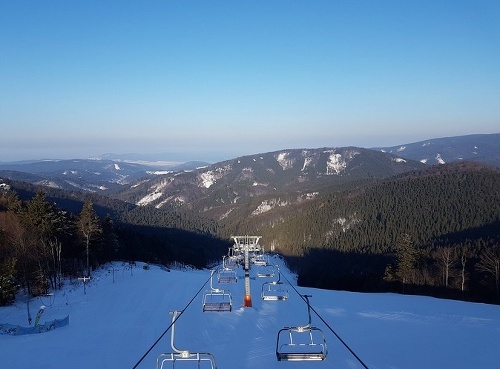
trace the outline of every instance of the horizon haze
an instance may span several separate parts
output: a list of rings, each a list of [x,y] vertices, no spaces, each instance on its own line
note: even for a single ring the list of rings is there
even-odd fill
[[[229,1],[151,1],[146,3],[129,1],[49,1],[20,0],[0,2],[0,123],[0,161],[52,158],[67,159],[113,153],[137,152],[147,154],[169,152],[192,156],[192,160],[220,161],[228,158],[288,148],[349,146],[372,147],[391,146],[433,138],[498,132],[500,118],[500,3],[494,0],[462,1],[443,0],[403,2],[397,0],[341,2],[327,0],[309,1],[255,1],[248,3]]]

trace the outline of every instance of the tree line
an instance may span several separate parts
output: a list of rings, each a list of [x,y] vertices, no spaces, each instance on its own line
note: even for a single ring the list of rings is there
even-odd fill
[[[94,269],[107,262],[116,260],[133,261],[138,260],[166,265],[173,262],[189,265],[200,268],[222,255],[227,249],[227,243],[202,232],[192,232],[176,228],[148,226],[115,221],[108,213],[100,217],[95,210],[97,206],[89,199],[81,203],[79,212],[70,212],[47,200],[45,192],[39,190],[31,199],[21,200],[15,190],[0,191],[0,306],[14,301],[16,292],[21,288],[31,296],[37,296],[62,287],[65,278],[91,277]],[[124,215],[133,218],[129,212]],[[191,227],[191,223],[183,222]]]
[[[254,198],[224,219],[216,221],[189,210],[163,210],[148,206],[140,207],[93,194],[76,194],[47,188],[46,195],[24,184],[16,184],[16,192],[4,192],[0,198],[0,284],[13,279],[25,288],[39,286],[35,282],[46,277],[50,286],[56,286],[58,268],[66,275],[78,276],[109,260],[137,260],[165,264],[175,260],[201,268],[226,254],[231,234],[260,234],[265,249],[281,253],[298,274],[300,285],[358,291],[390,291],[424,294],[478,301],[499,302],[500,188],[500,170],[476,164],[462,163],[432,167],[426,170],[406,173],[393,178],[356,181],[352,188],[325,187],[315,199],[297,202],[287,201],[288,205],[254,216],[249,215],[263,199]],[[83,225],[96,226],[88,239]],[[283,193],[283,198],[292,199],[296,194]],[[81,219],[94,219],[96,223],[82,223]]]
[[[392,291],[425,294],[478,301],[499,302],[500,254],[500,172],[495,169],[466,164],[438,167],[424,173],[410,173],[361,188],[327,196],[316,204],[270,229],[268,238],[278,240],[276,249],[288,255],[299,274],[301,283],[319,287],[345,289],[360,291]]]
[[[95,213],[90,202],[86,202],[78,215],[73,216],[45,200],[45,193],[39,192],[30,201],[22,202],[13,191],[0,194],[0,304],[5,304],[13,300],[18,286],[22,286],[32,296],[48,293],[49,289],[61,288],[63,273],[74,276],[83,275],[90,276],[92,266],[105,260],[108,249],[114,245],[108,241],[114,239],[111,218],[100,220]]]

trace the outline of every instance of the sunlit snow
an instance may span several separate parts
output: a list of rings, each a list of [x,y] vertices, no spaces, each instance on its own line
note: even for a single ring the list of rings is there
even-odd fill
[[[304,171],[310,166],[313,161],[314,160],[310,157],[305,157],[304,159],[304,163],[302,168],[301,171]]]
[[[222,178],[232,169],[232,165],[226,165],[224,166],[215,168],[215,169],[200,173],[198,175],[200,182],[199,186],[202,187],[209,188],[216,183],[216,181]]]
[[[41,181],[36,182],[37,185],[41,185],[52,188],[56,188],[58,189],[63,188],[55,182],[53,181],[47,180],[43,180]]]
[[[163,194],[163,190],[174,181],[174,179],[170,177],[164,177],[160,182],[153,184],[150,188],[151,193],[149,193],[138,201],[137,200],[136,205],[141,206],[147,205],[150,204],[160,198]]]
[[[146,171],[146,173],[154,175],[164,175],[172,173],[172,171],[168,170],[160,170],[156,171]]]
[[[141,206],[143,206],[148,205],[158,199],[162,196],[162,193],[160,192],[154,192],[145,196],[138,201],[137,200],[136,205]]]
[[[137,182],[136,183],[131,185],[131,188],[135,188],[149,181],[149,179],[147,179]]]
[[[440,154],[438,153],[435,158],[438,163],[441,164],[445,164],[445,162],[442,158]]]
[[[202,182],[202,187],[209,188],[214,184],[215,184],[216,180],[213,172],[211,171],[206,172],[200,173],[200,177]]]
[[[340,174],[347,167],[347,163],[346,162],[343,158],[341,154],[337,153],[331,153],[329,156],[327,163],[327,170],[326,174],[328,175],[335,174]]]
[[[274,199],[263,200],[259,206],[250,214],[253,215],[258,215],[264,213],[273,209],[276,207],[279,207],[288,205],[288,201],[283,201],[279,199],[273,198]]]
[[[249,279],[252,298],[252,307],[242,307],[244,294],[244,272],[241,266],[237,269],[238,283],[215,283],[215,287],[223,289],[232,295],[232,312],[202,312],[203,293],[209,289],[210,270],[168,270],[139,263],[131,269],[128,263],[114,263],[95,271],[85,290],[80,280],[66,281],[63,291],[56,291],[54,298],[34,298],[28,301],[21,295],[14,305],[0,308],[0,322],[28,326],[27,313],[28,305],[34,318],[41,305],[47,306],[40,323],[69,316],[70,325],[44,333],[21,336],[0,335],[1,367],[12,369],[37,368],[58,369],[121,368],[156,369],[156,358],[162,353],[174,353],[171,344],[171,311],[182,311],[175,325],[175,347],[179,349],[212,354],[218,368],[259,369],[362,369],[361,361],[370,369],[472,369],[497,369],[500,361],[500,306],[405,295],[330,291],[297,286],[295,277],[285,266],[280,258],[273,257],[270,264],[279,265],[289,293],[288,301],[264,301],[259,297],[263,284],[274,279],[256,277],[256,267],[252,266]],[[312,325],[324,332],[328,351],[325,362],[278,362],[276,356],[277,332],[285,327],[305,325],[308,321],[307,307],[302,298],[303,293],[310,295]],[[191,362],[178,367],[197,369],[197,362]]]
[[[280,152],[276,157],[276,159],[279,164],[282,168],[284,170],[291,169],[293,166],[293,160],[287,158],[289,157],[289,152]]]

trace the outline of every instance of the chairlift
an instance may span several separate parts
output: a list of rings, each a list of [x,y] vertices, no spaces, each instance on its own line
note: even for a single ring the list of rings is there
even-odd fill
[[[242,252],[240,251],[236,251],[234,247],[230,247],[228,251],[228,253],[227,257],[232,260],[233,260],[238,263],[242,260],[243,256]]]
[[[251,260],[253,264],[261,266],[265,266],[268,265],[266,255],[262,252],[258,252],[260,253],[256,253],[252,256]]]
[[[283,300],[287,300],[289,295],[288,296],[288,291],[287,287],[285,283],[281,282],[279,268],[278,270],[278,280],[274,281],[268,282],[263,283],[261,291],[261,296],[263,300],[274,301]]]
[[[236,283],[237,281],[237,275],[236,270],[231,268],[224,267],[218,270],[218,282],[221,283]]]
[[[238,268],[239,262],[238,257],[234,256],[223,256],[222,268],[225,269],[230,269],[234,270]]]
[[[275,273],[275,270],[273,265],[269,264],[267,265],[260,265],[257,269],[257,277],[264,278],[268,277],[270,278],[274,277]]]
[[[327,353],[327,349],[325,337],[322,330],[311,325],[311,319],[309,299],[310,295],[303,295],[308,307],[308,322],[305,326],[285,327],[278,332],[276,347],[276,355],[278,361],[320,361],[325,360]]]
[[[210,280],[210,290],[206,291],[203,298],[203,312],[208,311],[232,311],[232,299],[230,293],[220,289],[214,288],[212,281],[214,272],[212,269]]]
[[[178,311],[174,311],[169,313],[173,315],[171,329],[171,347],[173,351],[172,353],[162,353],[157,358],[156,369],[163,369],[169,367],[173,369],[177,368],[180,366],[183,368],[187,367],[199,369],[217,369],[214,356],[209,353],[194,352],[194,353],[187,350],[180,350],[175,347],[174,342],[175,322],[180,312]],[[187,365],[180,365],[185,364]]]

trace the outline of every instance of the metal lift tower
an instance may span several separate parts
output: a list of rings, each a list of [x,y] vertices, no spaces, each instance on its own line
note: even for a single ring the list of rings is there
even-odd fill
[[[234,236],[230,237],[234,240],[234,244],[233,248],[235,252],[244,253],[244,260],[245,282],[245,293],[243,307],[252,307],[251,295],[250,290],[250,280],[249,275],[250,267],[249,256],[249,252],[259,252],[262,250],[260,245],[258,243],[262,236],[250,236]]]

